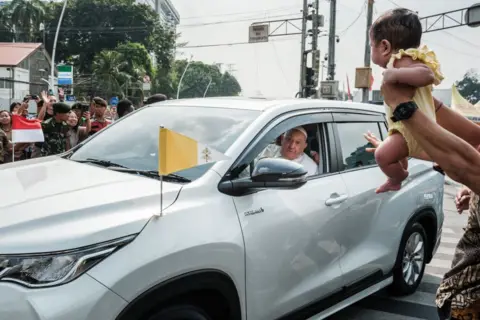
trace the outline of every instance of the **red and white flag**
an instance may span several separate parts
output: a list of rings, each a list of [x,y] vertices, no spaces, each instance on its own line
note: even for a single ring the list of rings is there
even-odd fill
[[[12,143],[38,142],[44,142],[44,137],[41,125],[41,121],[37,119],[27,119],[19,115],[12,115]]]

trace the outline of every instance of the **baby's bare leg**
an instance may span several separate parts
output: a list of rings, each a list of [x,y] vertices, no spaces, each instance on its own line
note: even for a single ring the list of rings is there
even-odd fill
[[[388,178],[387,182],[381,186],[375,191],[379,193],[391,191],[398,191],[401,187],[401,183],[408,175],[406,169],[408,166],[407,158],[408,154],[408,147],[406,142],[402,135],[398,133],[394,133],[386,139],[383,142],[377,149],[375,153],[376,162]]]

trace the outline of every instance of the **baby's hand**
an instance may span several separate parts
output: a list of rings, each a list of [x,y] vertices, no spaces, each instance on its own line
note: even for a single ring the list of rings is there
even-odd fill
[[[389,84],[396,83],[398,82],[396,78],[396,70],[392,68],[390,69],[386,69],[383,73],[383,82]]]

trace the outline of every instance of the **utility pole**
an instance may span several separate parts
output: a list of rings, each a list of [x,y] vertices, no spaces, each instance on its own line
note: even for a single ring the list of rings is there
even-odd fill
[[[330,25],[329,32],[328,65],[328,78],[326,79],[333,81],[335,76],[335,55],[336,33],[336,0],[330,0]]]
[[[299,90],[298,92],[303,96],[306,74],[306,57],[305,52],[306,46],[307,30],[308,8],[308,0],[303,0],[302,20],[301,41],[301,52],[300,59],[301,57],[300,67]]]
[[[373,16],[373,8],[374,0],[368,0],[367,18],[366,35],[365,46],[364,61],[364,65],[366,68],[370,68],[371,55],[370,46],[370,29],[372,24]],[[368,103],[369,99],[369,92],[370,88],[363,88],[362,91],[362,102],[364,103]],[[367,80],[370,81],[370,79]]]
[[[317,93],[319,83],[320,73],[320,52],[318,49],[318,39],[320,34],[319,25],[319,14],[318,16],[319,8],[319,4],[320,0],[314,0],[313,11],[311,16],[312,18],[312,67],[314,76],[313,77],[313,87],[312,89],[316,98],[318,95],[318,91]]]

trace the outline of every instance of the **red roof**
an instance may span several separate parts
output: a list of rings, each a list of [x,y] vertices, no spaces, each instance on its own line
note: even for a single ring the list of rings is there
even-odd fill
[[[16,66],[19,64],[38,49],[42,46],[42,43],[18,43],[0,42],[0,66]]]

